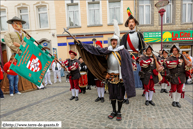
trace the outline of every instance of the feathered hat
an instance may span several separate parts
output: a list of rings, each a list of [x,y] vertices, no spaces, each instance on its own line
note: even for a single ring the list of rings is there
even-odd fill
[[[129,7],[127,9],[127,13],[129,17],[128,18],[125,23],[125,27],[128,27],[128,24],[129,20],[134,19],[134,20],[137,26],[138,24],[139,26],[139,23],[133,16],[131,11]]]
[[[102,48],[103,48],[102,43],[100,41],[96,41],[96,43],[95,44],[101,47]]]
[[[114,21],[114,34],[111,38],[110,41],[113,39],[116,39],[117,41],[117,45],[119,45],[120,41],[120,31],[117,20],[115,18]],[[108,44],[110,45],[112,43]]]
[[[77,53],[71,50],[70,49],[69,54],[73,53],[76,57],[77,55]]]

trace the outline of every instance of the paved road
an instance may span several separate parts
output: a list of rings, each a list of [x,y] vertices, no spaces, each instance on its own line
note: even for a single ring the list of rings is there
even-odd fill
[[[145,98],[141,96],[143,90],[139,89],[136,89],[136,97],[130,99],[130,105],[123,105],[122,112],[123,119],[120,123],[114,119],[110,121],[107,117],[112,110],[110,102],[108,99],[108,94],[105,94],[105,103],[98,102],[94,102],[97,96],[96,88],[92,87],[92,90],[87,91],[87,94],[79,94],[79,101],[70,101],[71,93],[69,90],[69,83],[65,82],[64,76],[62,79],[62,83],[57,83],[47,87],[45,90],[37,90],[29,92],[23,93],[20,95],[14,95],[14,97],[10,97],[9,95],[5,95],[5,99],[1,101],[1,112],[0,116],[2,121],[62,121],[62,128],[73,128],[77,129],[82,128],[86,129],[95,128],[117,129],[124,128],[174,128],[192,128],[193,122],[193,109],[192,111],[193,103],[193,91],[192,89],[193,85],[186,85],[186,94],[185,98],[180,101],[182,108],[175,108],[171,106],[172,100],[167,93],[161,94],[159,85],[155,87],[156,91],[154,95],[153,99],[156,105],[155,107],[151,106],[144,106]]]

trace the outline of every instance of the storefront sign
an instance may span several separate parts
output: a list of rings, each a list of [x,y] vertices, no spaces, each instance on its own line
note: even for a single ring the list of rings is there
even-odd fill
[[[172,42],[187,41],[192,41],[193,39],[193,30],[184,30],[180,31],[163,31],[163,42]],[[144,41],[148,43],[153,42],[161,42],[161,32],[144,32]]]

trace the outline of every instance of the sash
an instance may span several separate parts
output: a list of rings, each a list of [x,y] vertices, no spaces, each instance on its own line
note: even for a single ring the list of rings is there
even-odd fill
[[[119,63],[121,67],[121,57],[118,52],[112,52],[112,53]],[[115,53],[116,53],[116,54],[115,55]]]
[[[127,40],[128,44],[133,51],[134,52],[138,52],[134,47],[130,39],[130,37],[128,33]]]

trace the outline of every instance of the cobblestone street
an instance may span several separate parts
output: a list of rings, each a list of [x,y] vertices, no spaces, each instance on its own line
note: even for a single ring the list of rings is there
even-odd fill
[[[154,95],[153,100],[157,106],[154,107],[150,105],[145,107],[145,98],[141,96],[142,92],[142,89],[136,89],[137,96],[130,99],[130,105],[123,105],[122,112],[123,119],[119,123],[116,119],[110,120],[106,117],[111,113],[112,110],[110,102],[108,98],[108,94],[105,94],[105,103],[97,102],[97,103],[93,101],[97,98],[97,92],[95,87],[92,87],[92,90],[87,90],[86,94],[79,94],[79,101],[70,101],[71,93],[69,90],[70,84],[65,82],[65,77],[62,77],[62,83],[57,83],[52,85],[48,85],[46,89],[42,90],[37,90],[29,92],[22,93],[21,95],[15,95],[11,97],[7,94],[5,94],[5,99],[1,100],[1,121],[62,121],[62,128],[77,128],[75,129],[84,128],[98,128],[114,129],[127,128],[188,128],[192,128],[193,122],[193,113],[192,109],[193,103],[192,89],[193,85],[186,85],[186,90],[185,98],[180,100],[180,104],[182,105],[182,108],[175,108],[171,106],[172,100],[169,94],[164,93],[160,94],[160,86],[155,86],[156,92]]]

